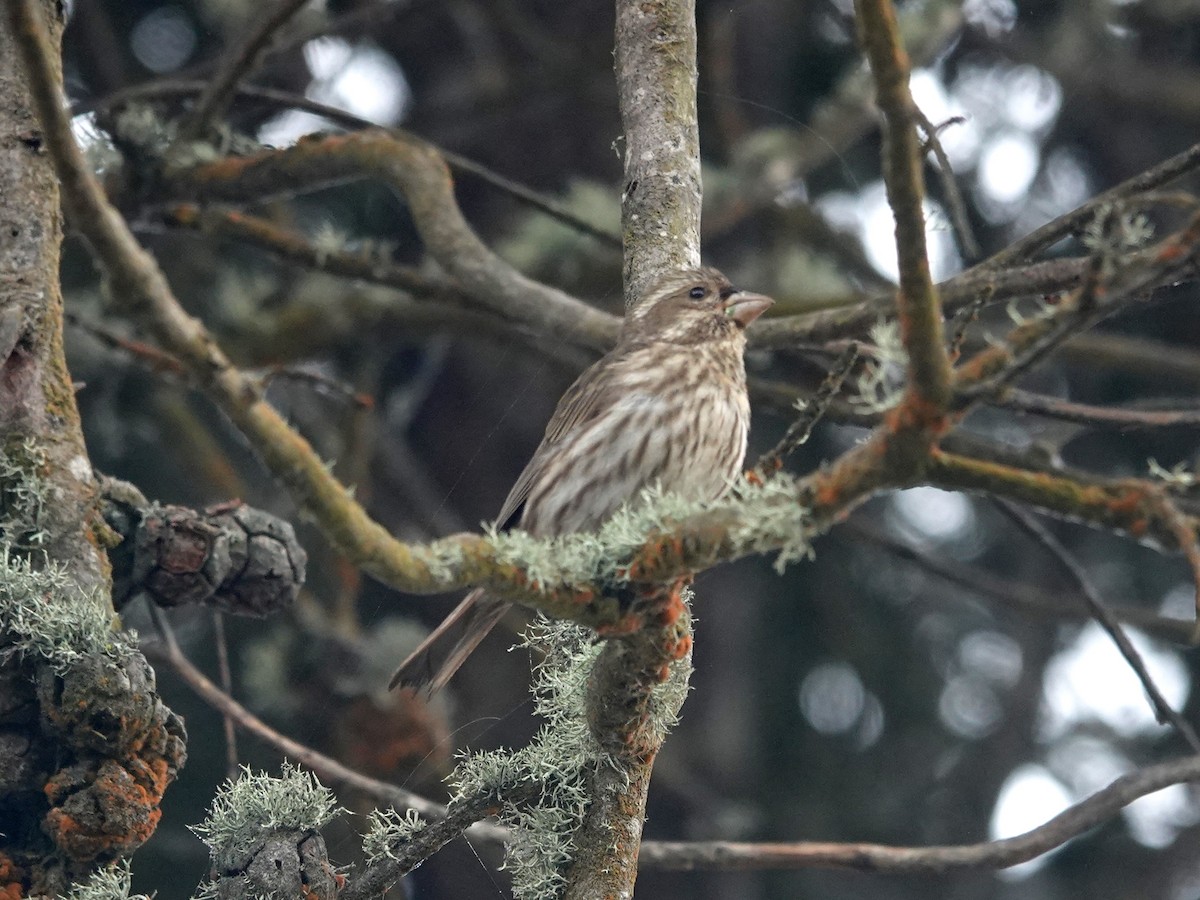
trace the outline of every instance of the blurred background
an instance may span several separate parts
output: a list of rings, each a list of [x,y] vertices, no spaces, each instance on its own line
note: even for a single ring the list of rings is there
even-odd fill
[[[1129,769],[1185,752],[1181,740],[1157,724],[1137,682],[1098,627],[1036,611],[1080,602],[1053,559],[984,499],[923,488],[872,501],[817,544],[814,558],[776,575],[768,558],[724,566],[697,579],[694,691],[655,768],[646,838],[865,841],[905,845],[976,842],[1026,831]],[[66,39],[66,81],[79,136],[184,302],[214,330],[237,362],[271,376],[271,397],[388,529],[411,541],[476,527],[495,513],[537,442],[560,393],[594,354],[415,304],[400,291],[314,272],[235,241],[169,226],[150,194],[134,190],[111,135],[134,120],[165,133],[188,101],[176,93],[124,103],[128,87],[203,79],[265,6],[240,0],[75,0]],[[1200,4],[1191,0],[929,0],[898,4],[914,64],[913,95],[939,132],[981,251],[974,254],[950,226],[946,190],[928,166],[930,249],[935,278],[945,278],[1104,189],[1188,147],[1200,131]],[[314,1],[291,22],[251,83],[330,105],[375,124],[401,127],[557,200],[600,229],[619,233],[621,129],[612,72],[612,8],[607,0]],[[744,287],[774,294],[780,315],[840,305],[881,292],[895,273],[892,227],[879,172],[879,139],[847,0],[699,2],[701,135],[705,167],[705,257]],[[442,781],[457,750],[523,744],[536,728],[527,698],[528,652],[511,651],[520,616],[492,636],[432,706],[385,693],[390,669],[459,598],[412,598],[381,587],[342,562],[312,527],[296,521],[310,555],[308,587],[293,614],[264,621],[226,620],[235,696],[280,730],[369,773],[444,800]],[[65,256],[70,358],[94,464],[162,501],[200,506],[236,496],[295,520],[295,509],[226,421],[171,374],[151,372],[115,338],[138,337],[112,315],[85,248],[72,239]],[[1192,789],[1178,785],[1136,802],[1108,824],[1017,870],[922,878],[827,872],[642,874],[639,898],[1158,898],[1200,897],[1200,805]],[[1103,339],[1079,340],[1023,380],[1025,388],[1089,403],[1193,402],[1200,379],[1200,315],[1188,283],[1104,324]],[[456,193],[469,220],[490,245],[524,272],[616,312],[621,306],[619,250],[556,221],[460,166]],[[135,859],[135,888],[168,900],[189,896],[208,868],[205,847],[189,832],[229,769],[221,720],[162,669],[161,692],[190,730],[188,767],[168,793],[162,827]],[[1196,461],[1196,429],[1099,430],[983,407],[967,421],[970,434],[1005,453],[1119,477]],[[388,261],[421,264],[421,248],[401,199],[366,180],[254,208],[324,248],[368,252]],[[1051,522],[1112,604],[1183,619],[1193,616],[1193,589],[1182,561],[1085,527]],[[457,841],[408,878],[394,896],[437,898],[507,896],[497,850]],[[227,115],[230,146],[280,145],[345,124],[281,102],[241,97]],[[1132,630],[1165,696],[1195,721],[1196,654]],[[803,395],[820,381],[833,356],[826,347],[749,354],[754,379]],[[850,415],[830,417],[788,466],[806,472],[863,437]],[[758,390],[750,458],[773,445],[794,416],[775,390]],[[214,620],[206,610],[172,614],[190,657],[215,672]],[[330,830],[331,859],[354,861],[362,818],[351,814]],[[239,759],[277,772],[274,752],[241,736]],[[1003,309],[969,337],[977,344],[1010,326]],[[135,604],[123,616],[149,639],[154,633]],[[368,804],[346,793],[340,801],[358,815]]]

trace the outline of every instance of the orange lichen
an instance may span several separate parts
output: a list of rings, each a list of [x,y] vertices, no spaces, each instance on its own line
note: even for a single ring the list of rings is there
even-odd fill
[[[0,900],[21,900],[25,895],[23,885],[23,881],[25,877],[25,871],[8,857],[0,852]]]
[[[94,774],[77,766],[62,770],[48,781],[44,789],[52,807],[44,819],[44,829],[61,851],[77,861],[88,862],[111,859],[128,854],[145,842],[153,833],[161,816],[159,805],[163,791],[170,779],[169,768],[165,760],[146,761],[135,758],[120,763],[114,760],[103,760]]]
[[[644,627],[645,621],[641,614],[633,612],[623,614],[611,624],[596,626],[596,632],[603,637],[618,637],[632,634]]]

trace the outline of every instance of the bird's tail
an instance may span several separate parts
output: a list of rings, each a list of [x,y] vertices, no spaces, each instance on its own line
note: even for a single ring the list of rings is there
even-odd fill
[[[481,588],[470,592],[450,614],[400,665],[389,683],[389,690],[401,685],[416,690],[425,689],[430,694],[440,690],[511,607],[508,602],[488,597]]]

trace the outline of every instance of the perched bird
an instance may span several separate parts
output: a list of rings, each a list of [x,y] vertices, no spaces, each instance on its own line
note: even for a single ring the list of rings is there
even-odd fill
[[[536,451],[511,490],[497,520],[498,528],[518,527],[540,538],[596,529],[625,502],[652,484],[701,500],[713,500],[725,493],[740,471],[745,453],[750,415],[743,356],[746,328],[774,302],[766,296],[737,291],[723,274],[711,267],[674,272],[657,279],[627,316],[615,347],[578,377],[561,398]],[[472,591],[437,629],[402,663],[389,685],[439,690],[511,606],[478,590]]]

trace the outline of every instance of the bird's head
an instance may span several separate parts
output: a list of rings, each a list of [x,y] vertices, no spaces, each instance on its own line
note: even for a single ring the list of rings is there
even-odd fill
[[[644,339],[684,344],[702,343],[741,336],[745,328],[774,303],[766,296],[737,290],[721,272],[711,266],[673,272],[659,277],[646,290],[641,300],[627,315],[621,339]]]

